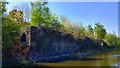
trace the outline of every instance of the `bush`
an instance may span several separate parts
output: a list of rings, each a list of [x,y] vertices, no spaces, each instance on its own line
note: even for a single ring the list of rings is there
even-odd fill
[[[103,40],[109,45],[107,46],[116,46],[120,45],[119,40],[119,38],[116,38],[118,37],[113,34],[106,34]]]
[[[20,28],[20,26],[18,25],[19,24],[14,22],[8,18],[3,17],[2,26],[2,48],[5,49],[9,47],[10,45],[14,45],[14,43],[16,43],[19,38]]]

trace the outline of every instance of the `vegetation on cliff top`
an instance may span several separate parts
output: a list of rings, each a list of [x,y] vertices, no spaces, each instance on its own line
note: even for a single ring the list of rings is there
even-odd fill
[[[79,24],[76,24],[72,22],[67,18],[65,16],[61,16],[59,20],[57,15],[52,14],[52,13],[49,8],[48,6],[45,6],[49,3],[45,2],[31,2],[31,7],[30,18],[30,22],[23,21],[23,14],[20,14],[18,15],[14,18],[13,19],[14,14],[10,13],[12,14],[7,15],[5,14],[6,10],[6,7],[5,6],[9,3],[4,2],[0,2],[0,9],[3,9],[1,10],[3,11],[0,10],[0,18],[2,18],[2,26],[0,26],[1,29],[2,27],[2,47],[3,51],[8,51],[9,54],[9,48],[19,46],[20,34],[21,29],[27,26],[34,26],[39,27],[50,28],[57,31],[61,32],[63,34],[68,34],[72,35],[74,39],[80,39],[78,38],[84,39],[85,37],[89,37],[91,39],[99,42],[101,40],[105,41],[107,44],[107,46],[113,46],[117,48],[119,48],[120,46],[120,38],[118,38],[115,34],[109,33],[107,33],[105,28],[103,27],[105,26],[100,23],[96,23],[94,27],[94,28],[89,24],[86,28],[81,24],[83,23]],[[15,15],[20,12],[19,11],[15,9],[11,11],[14,13],[15,11]],[[100,43],[102,47],[102,45],[100,42],[99,45]]]
[[[87,28],[86,28],[81,24],[83,23],[79,24],[76,24],[72,22],[64,16],[61,16],[61,20],[59,20],[57,16],[51,13],[51,12],[48,6],[45,6],[49,3],[47,2],[31,2],[31,6],[30,19],[30,25],[38,27],[46,27],[53,28],[55,30],[61,31],[63,33],[68,33],[72,35],[73,35],[74,38],[81,38],[88,37],[92,39],[101,39],[105,41],[108,45],[109,46],[116,46],[120,45],[120,40],[115,34],[107,33],[106,30],[102,24],[98,23],[95,24],[94,28],[89,24]],[[5,48],[11,45],[13,41],[17,40],[18,37],[19,39],[19,34],[21,27],[23,27],[29,25],[29,22],[23,22],[23,21],[19,23],[17,23],[17,21],[11,18],[11,15],[7,15],[3,14],[6,12],[5,4],[6,6],[7,4],[8,3],[2,2],[0,3],[1,5],[2,11],[0,11],[2,14],[2,27],[3,33],[2,31],[3,38],[2,43],[3,41],[3,49],[5,46]],[[21,18],[20,14],[19,16],[18,14],[19,17],[16,18]],[[27,25],[23,25],[27,23],[28,23]]]

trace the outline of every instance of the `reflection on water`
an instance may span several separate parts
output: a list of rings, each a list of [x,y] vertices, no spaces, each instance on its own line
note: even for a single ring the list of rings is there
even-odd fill
[[[41,64],[49,66],[116,66],[120,65],[120,63],[118,65],[118,61],[119,63],[120,61],[119,58],[120,60],[120,53],[117,51],[113,51],[111,52],[106,52],[92,56],[87,57],[89,58],[93,58],[90,60],[85,61],[87,60],[84,61],[84,60],[75,61],[71,60],[63,62],[57,63],[41,63]],[[95,58],[100,59],[102,60],[91,60],[93,59],[97,59]],[[38,64],[40,64],[39,62]]]

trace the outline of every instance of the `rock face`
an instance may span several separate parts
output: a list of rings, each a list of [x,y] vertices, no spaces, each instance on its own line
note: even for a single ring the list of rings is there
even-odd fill
[[[29,35],[28,40],[30,42],[28,47],[30,48],[29,51],[28,55],[28,59],[35,62],[50,62],[61,61],[67,59],[79,58],[78,57],[78,55],[85,55],[90,52],[93,52],[93,54],[95,50],[103,50],[103,47],[97,44],[97,41],[95,44],[95,41],[87,37],[86,37],[83,39],[74,39],[72,35],[70,34],[62,34],[61,32],[53,30],[54,29],[47,28],[41,27],[43,28],[39,28],[31,26],[29,30],[30,30],[28,34]],[[103,45],[105,44],[104,42]]]
[[[82,40],[82,45],[81,43],[80,51],[85,51],[98,49],[96,50],[102,50],[104,48],[99,44],[96,43],[98,42],[94,42],[96,41],[89,39],[91,38],[85,37],[86,38]]]
[[[56,31],[52,29],[42,28],[31,27],[31,35],[30,39],[31,38],[30,42],[31,42],[30,44],[31,48],[30,52],[29,56],[30,54],[30,60],[38,61],[42,61],[44,59],[51,59],[49,58],[53,59],[52,58],[54,59],[56,56],[56,58],[60,56],[65,56],[72,55],[76,53],[80,47],[80,43],[77,42],[70,34],[62,35],[61,32]]]
[[[108,48],[106,43],[105,42],[101,40],[103,47],[101,45],[97,44],[97,40],[93,40],[87,37],[86,37],[83,39],[77,38],[79,39],[74,39],[72,35],[70,34],[64,34],[58,31],[52,30],[54,29],[47,28],[41,27],[43,28],[39,28],[31,26],[23,29],[22,30],[20,36],[21,34],[20,42],[18,41],[19,42],[15,44],[16,46],[13,45],[12,47],[5,51],[4,50],[2,51],[4,55],[3,56],[2,64],[7,66],[8,65],[15,65],[16,62],[16,65],[23,64],[23,59],[26,59],[35,62],[58,62],[68,60],[74,59],[72,60],[77,60],[82,56],[86,56],[96,52],[97,51],[103,51],[106,47],[106,49]],[[113,48],[114,47],[110,48],[113,49]],[[13,63],[10,62],[12,61]]]

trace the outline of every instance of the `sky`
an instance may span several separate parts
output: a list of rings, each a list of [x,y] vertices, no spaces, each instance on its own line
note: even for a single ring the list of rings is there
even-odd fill
[[[105,28],[107,31],[108,32],[112,33],[114,30],[117,36],[118,34],[118,3],[116,2],[50,2],[48,5],[48,6],[53,14],[55,14],[59,16],[63,15],[63,16],[67,17],[70,21],[75,22],[77,24],[82,23],[84,27],[87,27],[90,23],[93,27],[95,23],[99,22],[105,26]],[[8,11],[6,12],[8,12],[14,8],[16,8],[16,6],[19,10],[23,10],[25,9],[30,10],[28,9],[29,5],[26,1],[26,3],[18,2],[19,3],[15,2],[10,2],[12,3],[9,3],[7,7]]]

